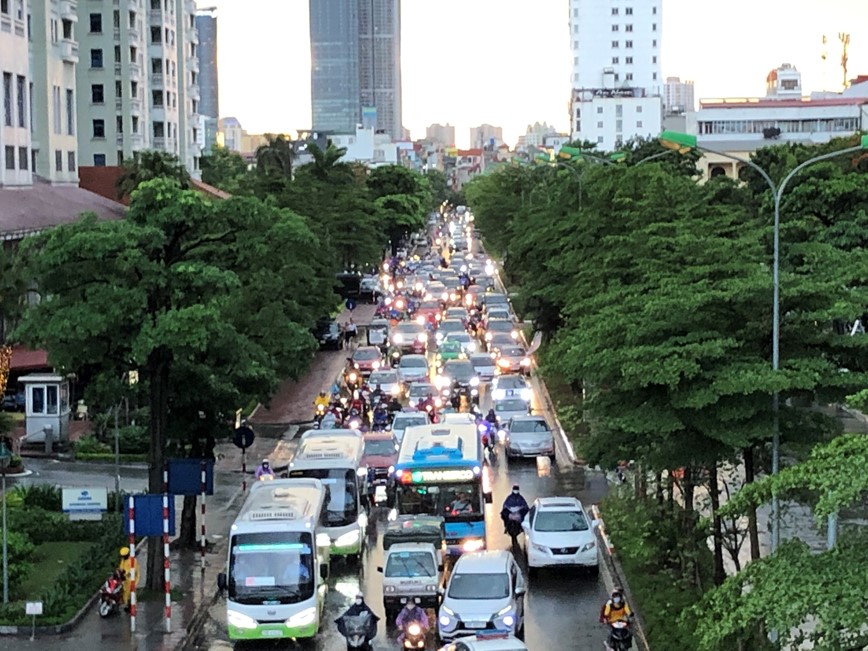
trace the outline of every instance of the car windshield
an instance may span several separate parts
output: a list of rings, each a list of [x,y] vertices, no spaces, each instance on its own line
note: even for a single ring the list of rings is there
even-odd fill
[[[422,577],[437,577],[437,569],[432,554],[423,552],[396,552],[389,555],[384,574],[387,577],[411,578]]]
[[[526,420],[525,419],[513,421],[510,427],[510,433],[548,433],[550,430],[545,421],[541,419],[533,419]]]
[[[364,453],[367,456],[391,456],[397,453],[398,444],[394,438],[387,439],[365,440]]]
[[[454,320],[450,319],[442,322],[439,327],[439,330],[443,332],[464,332],[465,330],[463,323],[459,320]]]
[[[486,328],[487,330],[492,332],[507,333],[511,333],[514,328],[513,324],[509,321],[505,320],[496,320],[492,319],[487,323]]]
[[[420,426],[428,424],[428,418],[423,413],[418,415],[408,416],[397,416],[394,421],[392,428],[395,430],[401,430],[410,427]]]
[[[481,355],[475,355],[470,358],[471,363],[476,367],[490,367],[494,366],[494,362],[489,354],[483,354]]]
[[[353,359],[357,361],[367,361],[379,359],[381,355],[379,350],[375,348],[366,348],[360,348],[353,354]]]
[[[420,357],[416,358],[412,357],[404,357],[401,361],[399,366],[403,369],[410,368],[427,368],[427,363],[425,359]]]
[[[502,355],[506,357],[521,357],[525,354],[522,348],[512,346],[514,347],[504,347],[501,351]]]
[[[440,352],[456,352],[460,350],[460,343],[454,340],[444,340],[440,346]]]
[[[448,597],[455,599],[471,600],[490,599],[503,599],[509,596],[509,576],[504,573],[484,573],[476,574],[454,573],[449,584]]]
[[[382,371],[372,373],[369,380],[369,386],[374,387],[378,384],[393,384],[398,382],[397,373],[393,371]]]
[[[244,604],[286,604],[297,603],[310,598],[314,592],[312,543],[311,534],[306,532],[264,532],[234,535],[231,540],[228,580],[229,599]]]
[[[448,362],[444,365],[444,374],[452,378],[463,380],[468,380],[474,376],[475,376],[475,370],[470,362],[463,360],[454,363]]]
[[[534,529],[539,532],[572,532],[585,531],[589,530],[589,526],[584,514],[578,511],[542,511],[537,514],[534,524]]]
[[[439,311],[440,307],[440,303],[432,300],[433,301],[424,301],[420,304],[418,309],[435,310]]]
[[[470,335],[464,332],[459,333],[452,333],[448,335],[447,341],[452,341],[462,343],[467,343],[471,341]]]
[[[526,388],[526,382],[521,376],[515,375],[508,376],[502,376],[498,379],[497,386],[498,389],[517,389]]]
[[[528,408],[527,404],[525,401],[517,399],[509,399],[507,400],[495,401],[495,412],[527,412]]]
[[[423,327],[411,322],[404,322],[398,324],[395,328],[395,332],[406,334],[414,335],[425,330]]]
[[[436,387],[428,383],[418,383],[410,385],[409,397],[416,398],[425,397],[429,394],[437,393]]]

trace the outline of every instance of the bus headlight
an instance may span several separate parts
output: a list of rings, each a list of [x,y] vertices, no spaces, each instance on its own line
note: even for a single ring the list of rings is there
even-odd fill
[[[316,545],[319,547],[330,547],[331,543],[330,539],[327,534],[319,533],[316,537]]]
[[[227,621],[230,626],[242,629],[254,629],[258,627],[258,622],[253,618],[245,614],[231,610],[227,610]]]
[[[309,607],[289,617],[285,622],[285,626],[292,628],[306,626],[312,624],[316,619],[316,607]]]
[[[354,545],[358,543],[360,536],[360,530],[354,530],[353,531],[343,534],[336,539],[333,543],[335,547],[345,547]]]

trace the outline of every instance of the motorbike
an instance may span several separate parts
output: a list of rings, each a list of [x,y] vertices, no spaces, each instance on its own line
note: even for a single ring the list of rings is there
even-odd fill
[[[343,634],[346,640],[348,650],[353,649],[368,651],[372,649],[371,643],[369,639],[371,626],[371,620],[370,616],[366,611],[358,615],[343,617]]]
[[[477,430],[481,437],[483,445],[487,451],[490,463],[496,462],[495,430],[492,424],[486,420],[482,419],[477,419]]]
[[[266,472],[268,473],[264,473],[259,476],[258,481],[271,481],[275,479],[275,476],[273,472]]]
[[[401,360],[401,352],[396,350],[390,354],[390,366],[395,369],[399,364]]]
[[[606,643],[605,648],[609,651],[628,651],[632,646],[632,631],[631,633],[629,622],[623,620],[610,623],[610,636]]]
[[[507,534],[511,537],[513,546],[517,546],[517,541],[518,535],[522,533],[522,520],[520,512],[520,507],[512,507],[508,510],[510,511],[506,521],[506,526]]]
[[[317,425],[321,424],[322,420],[326,413],[327,407],[325,404],[317,404],[315,408],[315,413],[314,420]]]
[[[124,572],[118,569],[109,576],[100,589],[100,597],[98,610],[100,617],[105,618],[119,612],[123,598],[123,590]]]
[[[402,632],[403,634],[403,649],[424,649],[426,645],[426,632],[418,622],[412,622],[405,626]]]
[[[354,408],[350,410],[346,423],[346,427],[349,429],[354,429],[358,430],[362,428],[363,421],[362,417],[358,409]]]
[[[371,428],[373,432],[385,431],[390,423],[389,417],[389,413],[383,403],[377,405],[373,411],[372,428]]]

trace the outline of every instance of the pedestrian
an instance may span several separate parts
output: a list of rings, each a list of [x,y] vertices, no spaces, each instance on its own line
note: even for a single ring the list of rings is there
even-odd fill
[[[131,573],[132,563],[129,546],[120,548],[120,559],[118,569],[123,573],[122,578],[123,582],[122,593],[123,604],[126,610],[129,608],[131,589]]]
[[[350,348],[350,342],[352,335],[349,329],[349,325],[346,322],[341,325],[341,329],[343,334],[344,348]]]
[[[355,346],[357,337],[358,331],[357,327],[352,318],[350,318],[349,323],[347,327],[348,333],[349,334],[348,341],[352,342],[352,345]]]

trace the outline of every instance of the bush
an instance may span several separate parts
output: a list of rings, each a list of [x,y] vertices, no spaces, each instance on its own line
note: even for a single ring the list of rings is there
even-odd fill
[[[10,528],[7,537],[8,571],[9,589],[12,594],[24,578],[25,578],[32,565],[32,560],[34,555],[35,547],[27,536]],[[2,529],[0,529],[0,535],[2,535]]]
[[[37,508],[49,511],[60,512],[62,508],[62,491],[59,486],[44,485],[16,486],[12,492],[21,498],[21,504],[27,508]]]
[[[76,455],[83,453],[93,453],[104,454],[112,452],[112,448],[107,444],[100,441],[92,435],[84,436],[74,443],[74,451]]]
[[[143,454],[148,452],[150,444],[149,433],[147,427],[130,425],[119,429],[119,446],[121,454]]]

